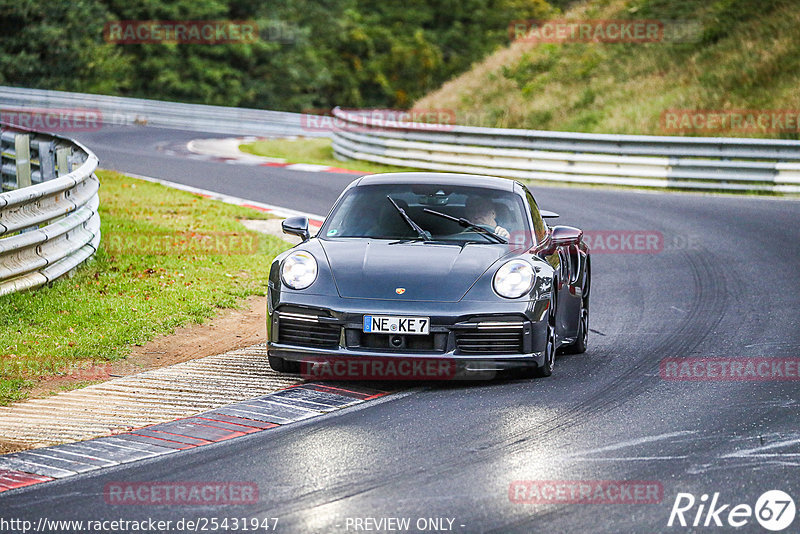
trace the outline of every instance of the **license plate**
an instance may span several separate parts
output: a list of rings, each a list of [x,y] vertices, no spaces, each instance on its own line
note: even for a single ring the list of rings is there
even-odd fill
[[[384,316],[364,315],[363,320],[363,333],[390,334],[427,335],[429,332],[429,317]]]

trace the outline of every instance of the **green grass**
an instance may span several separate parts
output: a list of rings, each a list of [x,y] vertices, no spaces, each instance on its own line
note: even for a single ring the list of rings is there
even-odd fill
[[[25,399],[25,390],[33,386],[35,383],[34,381],[17,378],[6,378],[6,374],[4,371],[0,380],[0,404],[4,405],[13,402]]]
[[[392,166],[369,162],[351,160],[345,162],[338,160],[334,157],[330,139],[324,138],[300,138],[296,139],[269,139],[247,144],[240,145],[240,149],[244,152],[262,156],[282,158],[291,163],[303,163],[316,164],[342,168],[369,173],[397,172],[415,170],[409,168]]]
[[[217,309],[235,307],[247,296],[265,294],[271,258],[289,246],[275,237],[248,232],[237,220],[244,218],[266,218],[270,216],[250,209],[226,204],[107,171],[101,171],[100,211],[103,240],[94,260],[79,268],[74,276],[37,290],[0,297],[0,405],[25,398],[26,390],[42,377],[69,375],[92,364],[125,358],[132,344],[142,344],[159,334],[168,333],[178,326],[201,322],[214,315]]]
[[[452,109],[459,123],[480,126],[628,134],[677,134],[664,126],[661,115],[667,110],[796,110],[800,109],[800,37],[800,11],[793,0],[681,0],[606,0],[602,2],[573,2],[561,18],[576,20],[621,19],[692,21],[686,42],[622,43],[538,43],[517,41],[495,53],[414,104],[414,109]],[[756,137],[798,139],[797,127],[784,132],[713,129],[676,132],[681,135]]]

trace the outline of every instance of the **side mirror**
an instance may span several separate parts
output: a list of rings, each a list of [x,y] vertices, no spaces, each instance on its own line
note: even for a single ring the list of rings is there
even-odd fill
[[[554,246],[563,246],[578,245],[583,235],[583,231],[577,228],[566,226],[556,226],[552,228],[551,238]]]
[[[298,236],[304,242],[310,239],[309,226],[308,218],[303,216],[296,217],[292,217],[285,219],[282,223],[282,231],[287,234]]]
[[[542,218],[558,218],[560,214],[551,211],[545,210],[539,210],[540,214]]]

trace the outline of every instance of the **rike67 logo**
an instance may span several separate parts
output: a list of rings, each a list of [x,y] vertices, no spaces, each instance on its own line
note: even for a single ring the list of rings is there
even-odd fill
[[[720,495],[717,491],[709,498],[709,494],[702,494],[698,500],[692,493],[677,493],[669,518],[667,526],[692,527],[727,527],[740,528],[752,523],[753,517],[765,529],[776,532],[785,530],[793,523],[796,513],[795,503],[791,496],[780,490],[770,490],[762,494],[756,501],[755,506],[744,503],[734,505],[720,500]]]

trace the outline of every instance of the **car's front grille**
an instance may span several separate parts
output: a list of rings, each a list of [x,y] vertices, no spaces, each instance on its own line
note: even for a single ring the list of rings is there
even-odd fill
[[[319,348],[334,349],[339,347],[339,340],[341,328],[336,325],[331,325],[281,316],[279,316],[278,327],[278,343]]]
[[[399,336],[391,336],[387,334],[361,334],[361,347],[366,348],[403,351],[434,351],[434,335],[417,335]],[[395,337],[402,342],[396,348],[391,342],[391,337]]]
[[[499,330],[481,330],[457,332],[455,338],[456,346],[459,352],[467,354],[515,354],[523,352],[523,330]]]
[[[384,352],[445,352],[447,347],[447,333],[443,332],[424,335],[399,335],[364,333],[357,329],[345,329],[346,347],[351,349],[374,350]]]

